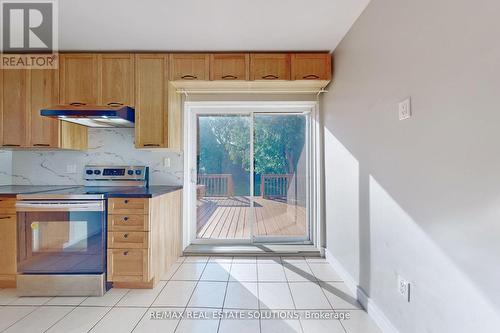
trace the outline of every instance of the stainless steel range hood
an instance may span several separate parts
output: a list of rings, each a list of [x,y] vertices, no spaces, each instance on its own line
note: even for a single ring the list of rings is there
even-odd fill
[[[135,119],[135,110],[131,107],[116,103],[111,103],[105,106],[99,105],[92,105],[81,103],[74,103],[67,105],[59,105],[41,110],[40,113],[43,116],[60,119],[60,120],[74,123],[89,127],[107,128],[112,127],[130,128],[134,127]]]

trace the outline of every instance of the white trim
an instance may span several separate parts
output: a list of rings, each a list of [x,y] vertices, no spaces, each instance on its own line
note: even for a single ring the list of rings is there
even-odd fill
[[[358,285],[356,281],[340,262],[333,256],[329,250],[325,249],[325,257],[328,262],[343,280],[346,285],[351,292],[356,295],[358,300],[365,309],[368,314],[374,321],[381,330],[385,333],[399,333],[399,331],[397,330],[374,300],[367,295]]]
[[[193,227],[191,221],[193,221],[192,197],[191,170],[193,163],[192,159],[193,151],[192,141],[190,137],[195,129],[191,128],[192,125],[193,109],[196,109],[196,113],[204,113],[219,112],[222,107],[227,112],[233,109],[235,113],[242,113],[247,112],[251,113],[258,112],[276,112],[276,107],[285,111],[303,113],[307,112],[311,114],[310,120],[314,122],[311,127],[311,160],[313,164],[312,171],[314,179],[311,182],[311,191],[315,198],[310,208],[311,213],[310,224],[310,241],[321,251],[320,239],[324,229],[320,220],[321,214],[321,165],[316,159],[320,157],[321,151],[319,143],[320,128],[319,119],[319,107],[317,101],[197,101],[195,102],[184,102],[184,145],[185,149],[184,158],[184,194],[183,247],[185,248],[191,244],[199,243],[206,244],[204,240],[199,240],[193,239]]]

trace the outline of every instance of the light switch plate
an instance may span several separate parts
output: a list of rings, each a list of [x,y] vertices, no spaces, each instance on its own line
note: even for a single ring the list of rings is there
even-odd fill
[[[403,101],[398,104],[398,108],[399,120],[403,120],[411,118],[412,114],[411,113],[411,100],[412,99],[408,98],[407,99]]]

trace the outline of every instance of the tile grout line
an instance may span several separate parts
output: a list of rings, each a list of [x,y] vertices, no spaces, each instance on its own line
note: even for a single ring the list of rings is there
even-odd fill
[[[20,321],[24,319],[34,312],[40,308],[40,306],[34,306],[34,309],[26,314],[26,315],[22,317],[4,329],[0,332],[5,332],[7,330],[11,327],[13,326]],[[9,306],[7,305],[6,305],[4,306]]]
[[[184,305],[183,313],[186,312],[190,301],[198,285],[205,270],[207,265],[208,265],[209,258],[208,258],[198,279],[196,282],[195,286],[185,306]],[[174,329],[174,333],[176,332],[180,324],[183,319],[182,317],[181,320],[179,320],[175,328]],[[184,260],[182,264],[186,263],[185,262],[185,260]]]
[[[224,313],[224,307],[227,294],[227,293],[229,282],[231,275],[231,269],[232,271],[234,257],[232,257],[229,271],[226,283],[226,286],[223,300],[222,305],[222,310],[221,308],[222,314],[223,315]],[[222,318],[220,318],[218,324],[217,329],[217,333],[219,333],[220,327],[222,320]]]
[[[285,274],[285,278],[292,300],[295,310],[296,311],[298,311],[293,296],[289,281],[288,277],[287,277],[284,264],[282,265],[283,269],[283,273]],[[302,322],[299,318],[299,324],[302,332],[304,332],[304,329],[302,325]],[[282,264],[283,262],[283,258],[281,258]],[[305,258],[304,259],[305,261]]]
[[[314,273],[308,261],[306,260],[307,265],[317,280],[318,285],[320,288],[327,301],[331,308],[334,313],[336,313],[336,312],[332,304],[328,298],[323,288],[322,289],[321,281]],[[347,330],[342,323],[342,321],[338,320],[341,326],[345,333],[348,333]]]
[[[130,288],[126,293],[124,293],[114,305],[110,306],[109,310],[88,330],[87,333],[92,331],[109,313],[115,308],[116,304],[117,304],[130,292]]]

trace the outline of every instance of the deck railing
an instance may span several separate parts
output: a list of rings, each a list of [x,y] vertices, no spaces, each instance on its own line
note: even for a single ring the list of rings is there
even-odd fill
[[[234,184],[233,179],[231,174],[199,174],[197,184],[203,188],[203,196],[212,196],[216,197],[221,196],[234,196]]]
[[[293,174],[261,174],[261,180],[260,193],[263,198],[286,198],[288,194],[288,190],[290,185],[293,178]]]

